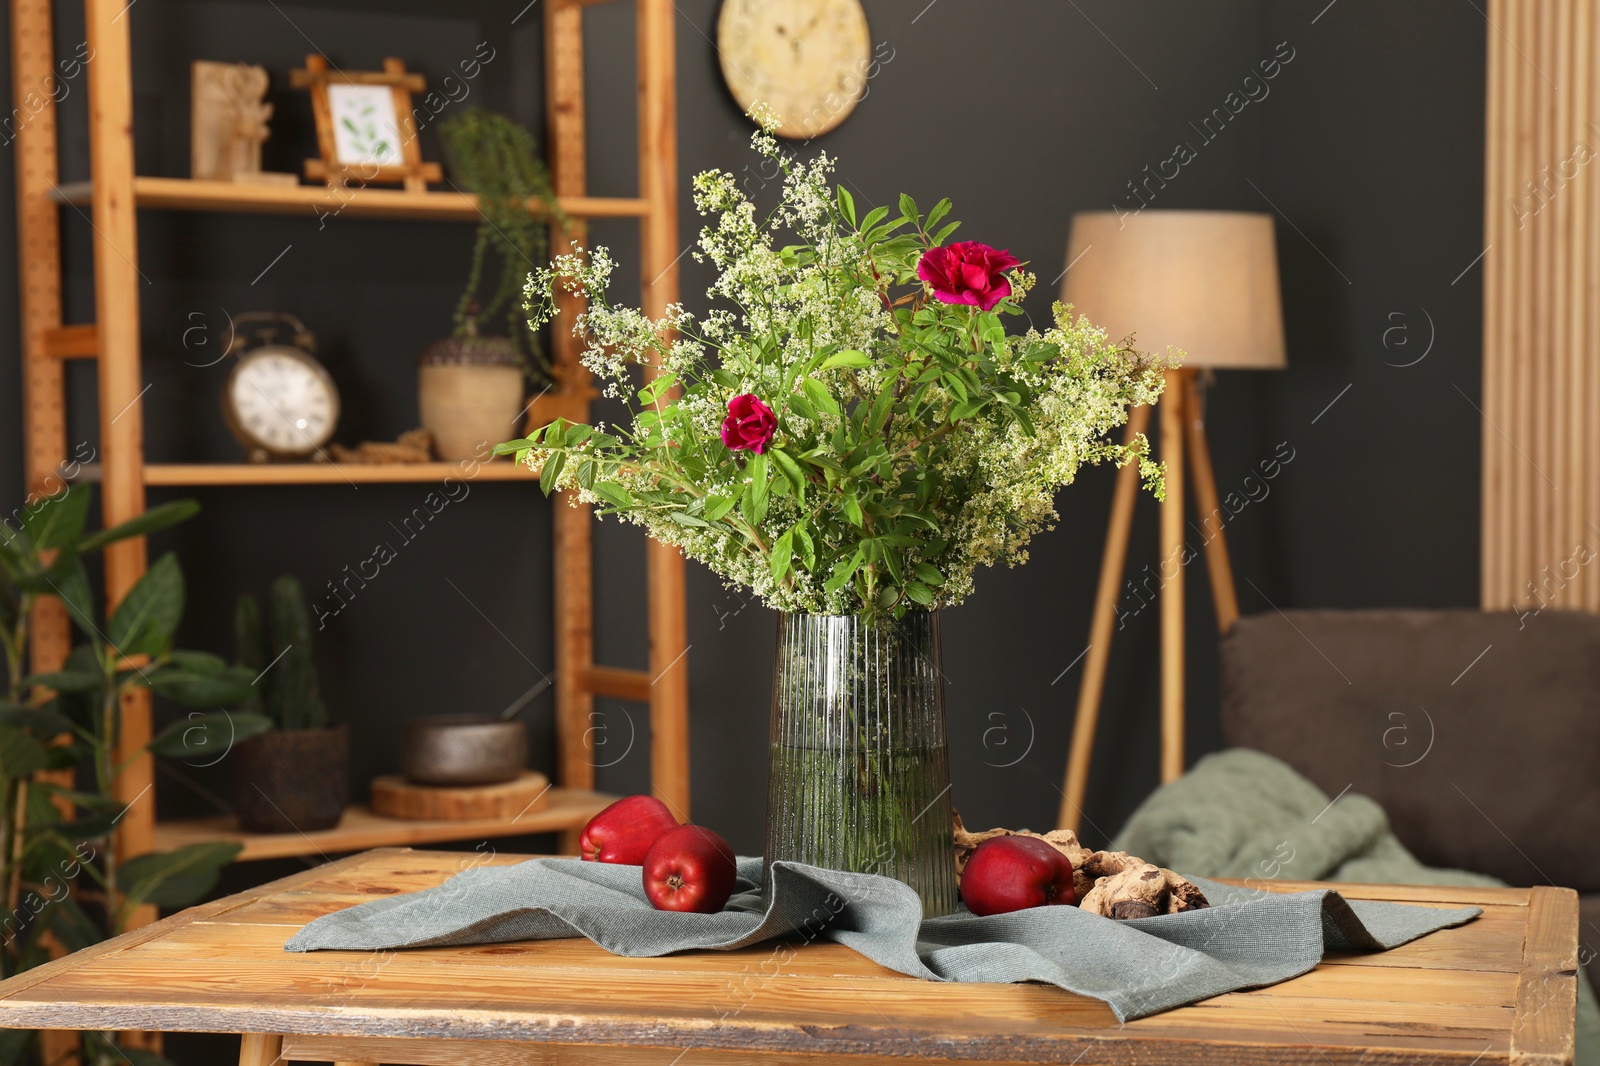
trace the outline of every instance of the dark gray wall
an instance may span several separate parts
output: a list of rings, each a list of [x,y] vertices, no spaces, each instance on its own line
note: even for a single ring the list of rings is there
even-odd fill
[[[1219,488],[1244,495],[1247,477],[1285,441],[1295,457],[1227,527],[1244,607],[1474,604],[1477,591],[1479,277],[1480,239],[1484,22],[1473,6],[1438,0],[1216,0],[1207,4],[866,0],[874,38],[889,57],[856,114],[822,141],[861,202],[952,197],[965,236],[1013,249],[1042,276],[1029,313],[1047,313],[1073,210],[1133,206],[1126,186],[1187,141],[1198,151],[1152,206],[1278,210],[1291,368],[1287,372],[1221,375],[1209,415]],[[226,311],[289,309],[309,322],[347,401],[341,438],[388,437],[416,423],[412,362],[424,344],[444,334],[470,246],[469,228],[429,223],[144,213],[140,218],[148,446],[152,459],[235,459],[215,409],[222,373],[197,341],[220,333]],[[498,709],[551,666],[549,504],[526,486],[477,483],[328,625],[319,649],[330,704],[357,729],[356,781],[395,765],[399,722],[427,712]],[[237,0],[143,0],[133,13],[140,171],[187,173],[188,59],[253,60],[275,72],[268,168],[290,170],[314,150],[306,100],[285,77],[314,45],[344,67],[370,68],[392,54],[436,80],[487,39],[496,50],[471,99],[540,123],[539,8],[511,24],[524,2],[287,4]],[[958,804],[971,825],[1049,826],[1054,818],[1109,498],[1109,473],[1091,470],[1061,497],[1062,526],[1039,540],[1025,569],[981,574],[978,593],[945,622]],[[232,597],[292,570],[314,591],[370,552],[429,485],[198,490],[204,515],[154,546],[179,550],[190,583],[187,641],[227,653]],[[747,852],[759,848],[773,618],[692,566],[689,588],[695,813]],[[1088,815],[1096,840],[1111,832],[1156,779],[1157,612],[1134,601],[1117,637]],[[712,42],[716,0],[678,0],[681,174],[715,166],[742,172],[749,128],[722,87]],[[626,194],[634,189],[631,10],[612,4],[589,11],[593,191]],[[599,644],[608,662],[644,663],[640,537],[606,522],[598,537]],[[1191,567],[1191,755],[1217,748],[1215,638],[1204,574]],[[0,340],[0,499],[21,496],[16,329]],[[1193,129],[1283,43],[1294,57],[1211,143]],[[647,763],[640,710],[607,708],[614,758],[637,727],[638,744],[600,777],[610,789],[642,789]],[[73,316],[88,320],[92,296],[86,222],[64,211]],[[63,178],[85,176],[81,84],[66,103]],[[0,213],[0,315],[15,322],[14,217]],[[93,439],[92,379],[77,368],[73,439]],[[1132,569],[1155,562],[1155,508],[1141,503]],[[595,235],[632,260],[630,226],[600,225]],[[162,809],[200,811],[203,801],[169,781]],[[82,39],[72,3],[61,3],[60,50]],[[685,258],[684,297],[693,307],[709,276]],[[549,698],[534,713],[538,736],[549,739]],[[685,195],[682,239],[697,226]],[[225,764],[202,781],[225,791]]]

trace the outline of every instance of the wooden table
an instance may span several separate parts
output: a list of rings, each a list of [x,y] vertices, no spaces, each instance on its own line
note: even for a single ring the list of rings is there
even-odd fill
[[[1119,1025],[1104,1004],[1044,985],[940,984],[895,975],[840,945],[790,943],[641,960],[611,956],[583,939],[382,953],[285,953],[284,940],[310,919],[361,901],[430,886],[473,864],[519,862],[521,857],[379,849],[181,913],[0,983],[0,1027],[243,1032],[242,1066],[309,1060],[355,1064],[623,1066],[861,1063],[891,1059],[951,1062],[1260,1064],[1553,1064],[1572,1063],[1577,939],[1577,897],[1565,889],[1464,889],[1339,885],[1350,897],[1484,907],[1483,917],[1382,954],[1341,954],[1296,979]],[[1299,891],[1305,884],[1267,883],[1272,890]]]

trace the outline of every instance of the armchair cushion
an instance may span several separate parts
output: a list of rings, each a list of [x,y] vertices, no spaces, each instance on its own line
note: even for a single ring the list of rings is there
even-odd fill
[[[1536,615],[1468,610],[1279,611],[1240,619],[1221,642],[1222,724],[1227,743],[1275,754],[1334,797],[1348,790],[1371,796],[1386,809],[1399,840],[1427,865],[1474,870],[1518,885],[1553,883],[1593,894],[1600,889],[1600,616],[1548,610]]]

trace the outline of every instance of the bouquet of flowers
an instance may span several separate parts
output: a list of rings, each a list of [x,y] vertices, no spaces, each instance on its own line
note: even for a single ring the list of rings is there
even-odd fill
[[[557,285],[582,296],[588,305],[571,327],[587,344],[581,360],[632,412],[627,427],[557,422],[497,449],[540,471],[543,491],[562,490],[639,525],[783,612],[885,616],[955,605],[970,592],[978,566],[1025,561],[1029,538],[1057,520],[1054,498],[1086,462],[1139,463],[1145,484],[1159,496],[1162,476],[1142,435],[1125,445],[1106,439],[1132,406],[1157,399],[1168,359],[1139,354],[1057,302],[1049,328],[1007,332],[1034,278],[1012,254],[974,241],[951,242],[948,199],[923,213],[909,196],[861,213],[843,185],[829,191],[833,160],[796,161],[779,150],[771,119],[758,113],[753,147],[781,168],[781,201],[763,218],[730,173],[707,170],[693,181],[696,206],[713,220],[701,231],[698,253],[720,271],[709,292],[714,308],[699,318],[675,304],[659,320],[606,299],[614,262],[604,248],[562,256],[527,280],[527,309],[535,326],[552,318]],[[630,364],[648,369],[641,382]]]

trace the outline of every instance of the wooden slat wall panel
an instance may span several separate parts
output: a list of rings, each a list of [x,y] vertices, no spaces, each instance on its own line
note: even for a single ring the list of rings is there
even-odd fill
[[[1596,99],[1597,23],[1594,0],[1491,0],[1486,103],[1483,426],[1481,599],[1485,608],[1600,610],[1600,558],[1600,368],[1600,303],[1591,292],[1600,275],[1600,107]]]

